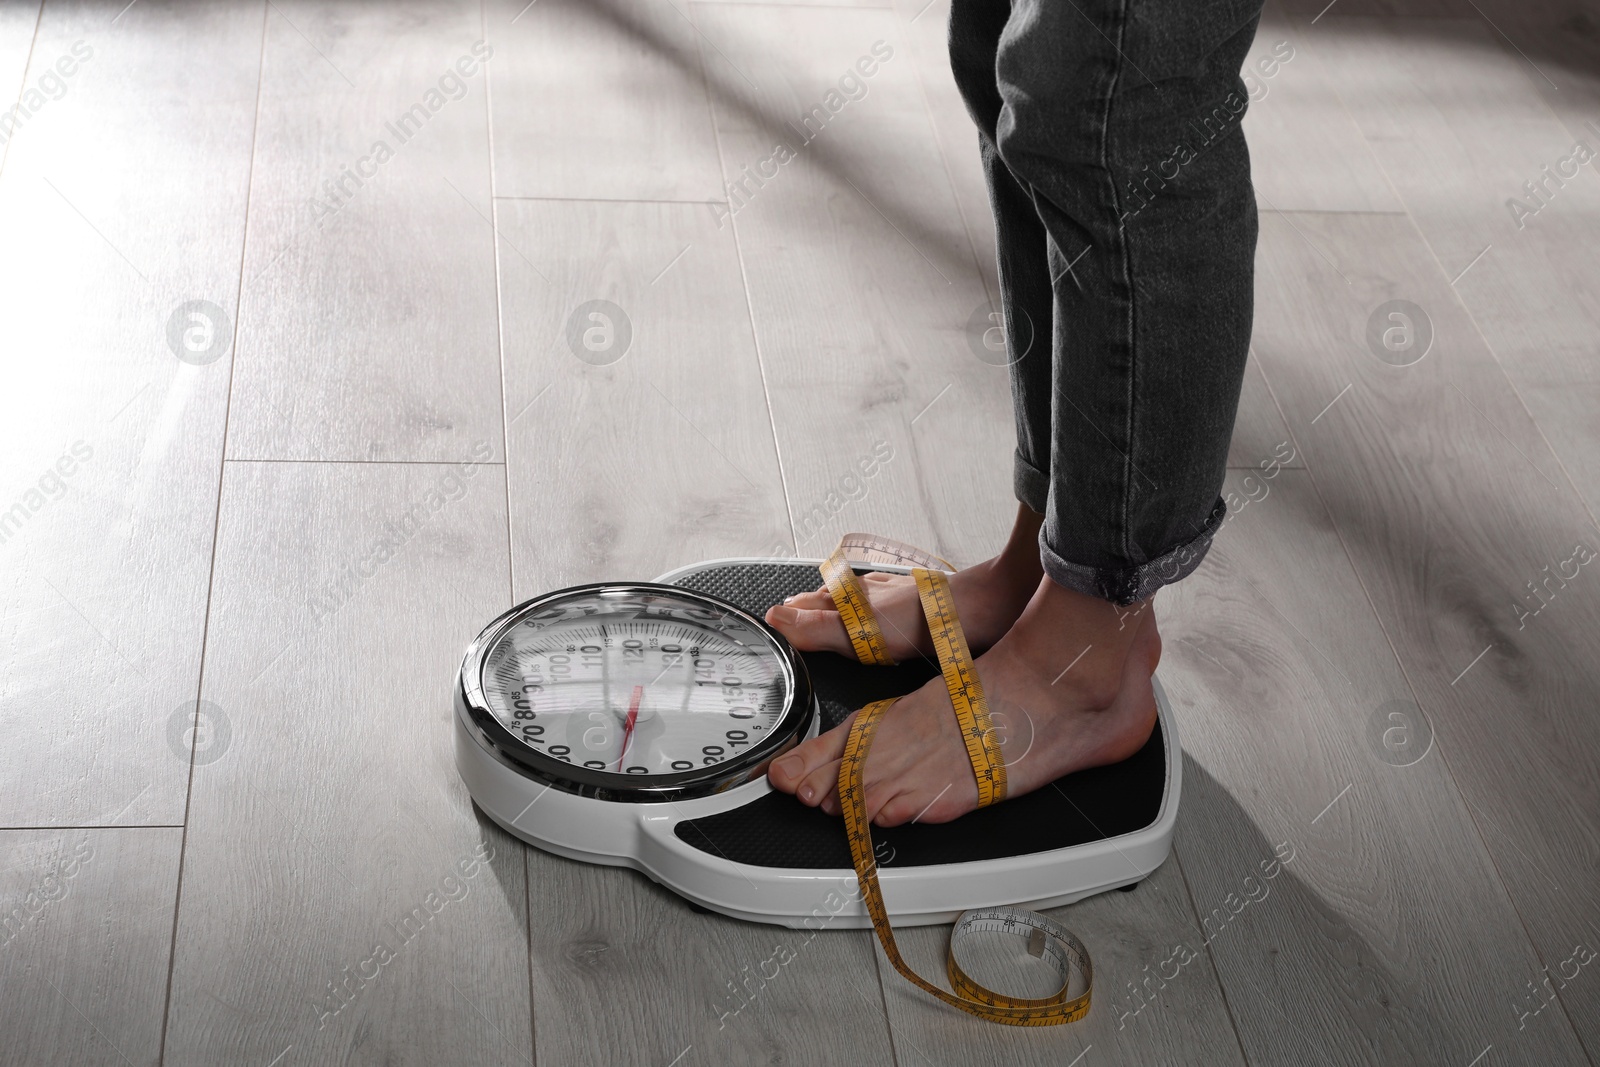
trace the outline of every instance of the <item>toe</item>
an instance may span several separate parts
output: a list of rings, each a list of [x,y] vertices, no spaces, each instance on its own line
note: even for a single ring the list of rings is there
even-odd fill
[[[766,621],[786,637],[796,648],[806,651],[830,651],[853,656],[853,647],[837,612],[830,609],[800,609],[784,605],[777,605],[767,610]]]
[[[900,792],[881,804],[873,815],[873,824],[886,828],[913,822],[930,824],[950,821],[972,808],[971,802],[962,807],[964,798],[961,793],[961,783],[951,783],[949,788],[915,788]],[[968,792],[976,792],[974,787]]]
[[[811,610],[829,610],[835,608],[834,602],[830,594],[826,590],[801,592],[784,600],[784,604],[792,608]]]
[[[776,760],[769,766],[768,777],[773,787],[781,791],[798,795],[820,768],[832,765],[836,777],[838,763],[841,759],[852,716],[840,726],[803,743],[792,752]],[[820,795],[814,788],[812,797],[801,796],[802,801],[815,804]]]
[[[894,827],[912,821],[919,813],[920,808],[907,794],[901,794],[881,805],[871,821],[876,826],[885,828]]]
[[[837,781],[842,760],[834,759],[814,769],[800,785],[796,795],[802,802],[812,806],[818,806],[829,814],[838,814]]]

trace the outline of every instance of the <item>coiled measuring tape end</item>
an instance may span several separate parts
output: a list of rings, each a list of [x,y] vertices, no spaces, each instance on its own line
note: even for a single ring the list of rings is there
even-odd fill
[[[1089,1010],[1092,991],[1092,966],[1088,952],[1079,939],[1053,920],[1026,910],[1006,907],[977,909],[963,913],[952,930],[946,968],[954,992],[936,986],[913,971],[898,950],[882,894],[865,803],[863,776],[867,754],[883,715],[896,699],[871,702],[857,713],[849,731],[837,783],[852,861],[874,930],[890,962],[903,977],[947,1005],[992,1022],[1020,1026],[1058,1025],[1082,1019]],[[991,990],[970,977],[959,963],[960,947],[982,929],[996,929],[1018,937],[1027,929],[1030,953],[1041,958],[1048,956],[1061,978],[1060,988],[1050,995],[1035,999],[1014,997]],[[1082,992],[1071,994],[1073,968],[1084,976]]]

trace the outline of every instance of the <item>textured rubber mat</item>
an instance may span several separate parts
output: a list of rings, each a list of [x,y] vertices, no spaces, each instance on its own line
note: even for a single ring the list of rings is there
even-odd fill
[[[1159,724],[1144,748],[1123,763],[1071,774],[1044,788],[940,825],[916,824],[873,831],[881,866],[912,866],[979,861],[1054,850],[1137,831],[1156,821],[1165,785],[1165,751]],[[848,870],[852,866],[840,820],[775,792],[739,809],[677,824],[677,835],[691,846],[730,860],[758,866]],[[889,667],[868,667],[832,653],[803,653],[827,728],[835,727],[854,709],[872,700],[912,692],[938,673],[937,664],[923,659]],[[680,577],[675,584],[721,598],[759,616],[788,596],[821,586],[816,566],[807,563],[765,562],[715,567]]]

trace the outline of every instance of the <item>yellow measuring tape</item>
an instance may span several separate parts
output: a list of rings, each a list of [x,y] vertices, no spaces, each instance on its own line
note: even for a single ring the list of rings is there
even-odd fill
[[[867,534],[851,533],[844,536],[834,551],[820,566],[824,582],[840,614],[859,661],[869,665],[890,666],[895,662],[888,652],[882,629],[855,574],[852,563],[905,565],[931,570],[954,571],[954,567],[942,559],[900,542]]]
[[[1080,939],[1052,919],[1023,909],[998,907],[969,910],[956,919],[947,956],[947,971],[953,992],[940,988],[914,972],[899,953],[881,891],[865,801],[863,776],[868,750],[883,716],[896,699],[871,702],[857,713],[848,734],[837,783],[853,864],[874,929],[892,965],[904,978],[951,1006],[993,1022],[1023,1026],[1054,1025],[1078,1020],[1088,1013],[1092,989],[1092,963]],[[879,625],[851,566],[850,556],[862,553],[864,543],[879,557],[862,562],[911,562],[924,613],[977,783],[980,808],[1005,799],[1006,769],[972,657],[955,612],[946,573],[928,564],[943,561],[897,542],[849,534],[820,569],[860,659],[868,664],[891,664]],[[999,993],[975,981],[961,964],[962,955],[973,956],[980,936],[986,934],[1025,939],[1026,953],[1052,966],[1060,986],[1047,997],[1027,998]],[[1073,974],[1082,974],[1081,990],[1073,995]]]

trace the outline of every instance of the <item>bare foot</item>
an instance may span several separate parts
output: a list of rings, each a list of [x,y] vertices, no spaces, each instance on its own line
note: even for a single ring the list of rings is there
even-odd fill
[[[976,661],[1006,765],[1008,797],[1035,790],[1072,771],[1122,761],[1141,749],[1153,730],[1157,713],[1151,681],[1162,649],[1151,599],[1126,610],[1064,588],[1045,578],[1013,627]],[[937,676],[920,689],[896,702],[884,716],[864,771],[867,811],[874,824],[887,827],[913,821],[937,823],[951,820],[977,808],[976,783],[943,680]],[[831,814],[838,814],[837,777],[851,716],[843,725],[807,742],[770,766],[771,785]]]
[[[966,639],[974,652],[990,647],[1003,636],[1022,613],[1042,577],[1037,538],[1043,517],[1021,505],[1006,546],[997,557],[956,572],[950,579],[951,590]],[[932,655],[932,645],[914,579],[908,575],[874,572],[860,576],[863,588],[881,624],[889,653],[898,662],[919,654]],[[803,651],[832,651],[854,658],[855,652],[826,587],[800,594],[768,610],[765,620]]]

